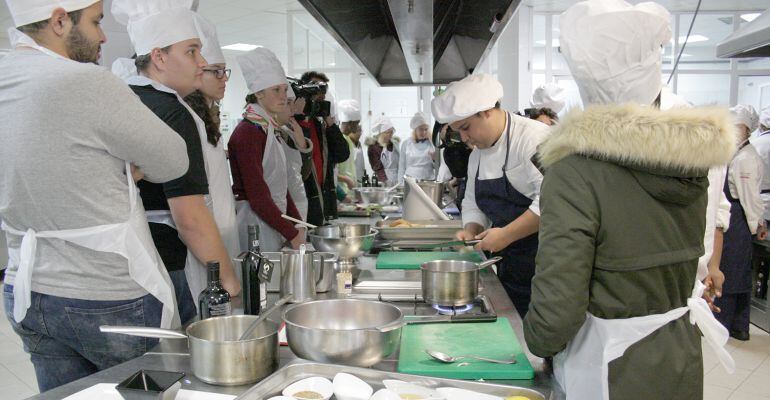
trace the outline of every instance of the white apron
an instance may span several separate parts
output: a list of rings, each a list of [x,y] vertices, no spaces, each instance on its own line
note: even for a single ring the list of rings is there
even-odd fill
[[[308,203],[301,172],[302,166],[302,156],[299,150],[291,147],[283,139],[280,142],[285,154],[287,162],[288,190],[303,221],[307,219]]]
[[[405,150],[401,156],[405,158],[406,165],[404,175],[412,177],[416,179],[431,180],[435,179],[434,167],[434,163],[431,152],[435,147],[427,141],[424,143],[417,143],[412,140],[408,140],[405,146]],[[398,178],[403,182],[403,176]]]
[[[359,181],[364,175],[366,171],[365,167],[365,163],[363,147],[359,145],[355,151],[355,163],[356,175]]]
[[[383,147],[383,149],[380,158],[385,171],[388,182],[388,185],[392,185],[398,182],[398,171],[399,155],[397,149],[397,145],[393,142],[393,151],[387,150],[387,146]]]
[[[238,229],[235,212],[235,201],[232,192],[229,165],[221,138],[216,147],[211,145],[208,140],[205,124],[195,112],[191,110],[187,104],[183,103],[195,120],[199,132],[209,190],[209,194],[204,197],[207,206],[211,211],[227,253],[231,260],[240,253],[240,246],[238,236]],[[206,287],[208,283],[207,268],[196,258],[192,252],[188,249],[185,268],[185,274],[197,310],[198,306],[197,298]],[[237,278],[241,282],[241,269],[234,265],[234,271]]]
[[[586,320],[581,328],[565,349],[554,357],[554,374],[557,381],[567,396],[567,400],[591,400],[596,399],[609,400],[608,363],[622,356],[629,347],[670,322],[679,319],[689,311],[691,323],[698,326],[707,342],[715,351],[721,363],[730,374],[735,370],[734,360],[724,348],[729,336],[727,331],[715,318],[702,296],[705,287],[700,281],[696,281],[692,296],[687,302],[687,306],[675,309],[665,313],[625,319],[602,319],[594,316],[589,313]]]
[[[153,242],[138,192],[132,178],[130,164],[126,162],[126,173],[128,182],[130,210],[129,219],[121,223],[100,225],[91,227],[65,230],[36,232],[30,228],[26,232],[11,228],[4,221],[1,228],[11,234],[23,237],[19,251],[9,251],[9,258],[18,266],[13,287],[14,299],[13,317],[18,323],[23,320],[30,305],[33,267],[52,263],[56,260],[36,260],[36,247],[38,238],[50,238],[63,240],[96,251],[114,253],[127,258],[130,277],[139,285],[163,304],[161,328],[178,328],[180,324],[176,301],[169,276]]]
[[[132,177],[130,164],[126,162],[126,174],[129,192],[130,213],[127,222],[66,230],[36,232],[30,228],[25,232],[10,227],[3,221],[1,228],[11,234],[23,237],[19,251],[9,251],[9,257],[18,267],[14,283],[14,307],[13,312],[15,321],[22,322],[31,303],[32,274],[35,263],[48,263],[51,261],[36,261],[36,247],[38,238],[53,238],[67,241],[92,250],[118,254],[127,259],[130,277],[141,287],[161,302],[163,306],[161,322],[161,328],[175,329],[181,326],[172,284],[165,267],[154,245],[138,191]],[[71,61],[39,45],[28,36],[11,27],[9,34],[12,45],[30,47],[50,56]]]
[[[286,157],[281,144],[281,140],[276,136],[273,124],[269,122],[266,143],[262,163],[264,178],[273,201],[283,214],[287,212],[288,172]],[[281,234],[264,221],[260,219],[250,206],[248,200],[238,200],[236,204],[236,217],[242,251],[246,251],[248,247],[248,225],[259,225],[260,250],[264,252],[276,252],[282,249],[286,240]],[[264,116],[266,112],[260,109],[260,115],[268,121],[272,120]]]

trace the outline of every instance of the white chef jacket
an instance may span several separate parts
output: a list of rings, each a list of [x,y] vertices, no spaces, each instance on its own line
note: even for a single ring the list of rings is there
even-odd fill
[[[714,239],[715,230],[720,227],[724,232],[729,228],[730,214],[730,204],[723,192],[727,171],[727,167],[714,167],[709,170],[708,174],[709,186],[707,191],[708,199],[706,214],[706,227],[704,235],[704,254],[699,258],[698,263],[697,280],[702,281],[708,275],[708,263],[713,253]]]
[[[748,225],[752,234],[756,234],[757,228],[759,224],[763,219],[764,209],[764,204],[760,196],[760,187],[763,176],[763,162],[756,150],[750,143],[739,150],[731,162],[728,171],[728,187],[733,198],[739,199],[740,203],[743,208]]]
[[[766,220],[770,220],[770,131],[760,132],[756,137],[750,138],[750,142],[757,152],[763,162],[763,171],[760,189],[762,192],[767,191],[767,193],[762,193],[761,198],[764,204],[764,211],[763,218]]]
[[[540,215],[539,203],[540,189],[543,177],[541,173],[531,161],[536,152],[538,145],[546,139],[550,131],[549,126],[508,112],[511,123],[509,134],[508,149],[504,148],[506,141],[502,135],[492,147],[484,149],[474,149],[470,155],[468,167],[468,176],[465,195],[462,204],[462,221],[464,226],[470,223],[476,223],[484,227],[489,227],[490,221],[477,205],[475,195],[475,179],[478,170],[478,179],[484,180],[501,178],[503,173],[502,169],[505,162],[506,152],[509,153],[508,163],[505,167],[507,177],[512,186],[523,195],[531,199],[532,203],[529,208],[535,215]]]

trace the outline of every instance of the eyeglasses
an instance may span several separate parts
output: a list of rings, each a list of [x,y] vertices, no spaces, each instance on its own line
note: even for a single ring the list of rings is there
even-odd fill
[[[226,76],[228,80],[229,79],[231,75],[231,69],[226,69],[222,68],[220,69],[204,69],[205,72],[209,72],[215,74],[215,75],[217,79],[221,79]]]

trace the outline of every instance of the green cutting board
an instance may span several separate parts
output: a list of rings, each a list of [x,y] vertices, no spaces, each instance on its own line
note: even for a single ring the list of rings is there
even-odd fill
[[[397,372],[445,378],[464,379],[513,380],[534,378],[534,371],[523,351],[507,319],[499,317],[495,323],[443,323],[407,325],[403,327]],[[509,365],[492,363],[471,359],[466,359],[449,364],[435,360],[425,353],[426,349],[436,350],[452,356],[471,354],[496,359],[509,359],[513,353],[518,363]]]
[[[379,254],[377,258],[376,265],[376,269],[404,269],[408,270],[419,269],[421,264],[429,261],[438,260],[460,260],[476,262],[482,262],[480,255],[476,252],[463,253],[457,252],[392,252],[386,251]]]

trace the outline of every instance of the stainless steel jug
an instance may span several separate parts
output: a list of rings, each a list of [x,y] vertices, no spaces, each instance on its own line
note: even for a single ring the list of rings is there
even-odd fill
[[[281,275],[280,296],[283,297],[291,294],[292,298],[290,302],[297,303],[313,300],[316,295],[316,284],[324,279],[323,267],[320,276],[316,281],[313,258],[314,252],[306,250],[306,246],[302,243],[299,250],[283,250],[281,256]]]

